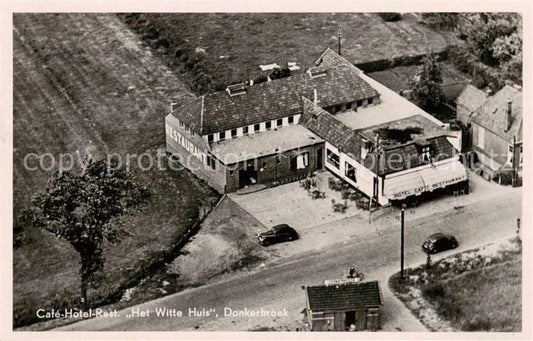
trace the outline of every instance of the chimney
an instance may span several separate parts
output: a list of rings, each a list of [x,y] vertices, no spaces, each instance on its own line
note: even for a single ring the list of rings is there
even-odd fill
[[[318,106],[318,104],[317,91],[315,87],[314,89],[314,98],[313,102],[315,106]]]
[[[508,98],[507,101],[507,124],[506,131],[509,131],[511,127],[512,123],[512,102],[510,98]]]

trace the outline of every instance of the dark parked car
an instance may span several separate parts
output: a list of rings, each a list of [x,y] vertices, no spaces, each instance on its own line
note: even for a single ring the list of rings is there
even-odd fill
[[[422,247],[426,253],[435,253],[447,250],[456,248],[458,246],[458,242],[454,236],[441,233],[436,233],[429,236],[427,240],[423,243]]]
[[[271,230],[258,234],[259,243],[266,246],[266,245],[298,239],[298,234],[293,228],[286,224],[281,224],[274,226]]]

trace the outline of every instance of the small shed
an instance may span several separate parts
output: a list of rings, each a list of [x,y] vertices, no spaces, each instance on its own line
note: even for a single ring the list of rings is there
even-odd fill
[[[380,326],[380,319],[381,307],[383,303],[382,297],[378,281],[369,281],[365,282],[315,286],[308,286],[305,288],[307,301],[306,314],[312,331],[338,331],[361,330],[377,330]]]

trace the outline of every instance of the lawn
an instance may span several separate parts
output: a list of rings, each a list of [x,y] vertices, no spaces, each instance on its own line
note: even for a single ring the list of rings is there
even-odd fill
[[[481,331],[514,332],[521,331],[522,327],[521,317],[522,313],[522,254],[519,247],[513,242],[508,242],[496,249],[495,245],[489,245],[478,250],[472,250],[445,258],[431,265],[429,269],[424,265],[417,268],[408,270],[408,279],[403,283],[397,274],[391,277],[389,284],[395,293],[421,320],[432,331]]]
[[[404,15],[402,20],[395,22],[384,22],[378,15],[371,13],[196,13],[189,14],[178,13],[167,13],[163,14],[135,14],[121,15],[121,18],[147,42],[167,57],[169,65],[179,71],[199,93],[223,89],[229,84],[254,78],[262,73],[258,65],[274,63],[283,66],[288,62],[296,62],[304,70],[311,67],[322,51],[329,47],[337,51],[338,40],[337,32],[340,28],[342,35],[342,55],[355,64],[387,58],[409,55],[419,55],[431,51],[442,51],[448,44],[458,42],[452,33],[438,32],[419,24],[415,16],[408,14]]]
[[[29,206],[31,196],[43,188],[50,173],[43,170],[32,171],[24,166],[24,156],[29,153],[42,154],[49,153],[57,159],[61,153],[71,153],[81,158],[90,154],[97,158],[116,153],[120,155],[146,153],[154,158],[164,145],[164,119],[171,101],[182,103],[192,97],[186,86],[114,15],[76,14],[15,14],[13,18],[14,58],[13,128],[14,132],[14,216]],[[141,213],[124,217],[125,228],[132,234],[117,245],[106,247],[105,280],[99,288],[90,292],[90,303],[95,304],[106,304],[118,299],[123,288],[136,285],[139,280],[151,274],[143,272],[149,265],[167,255],[184,231],[198,219],[198,209],[201,204],[217,194],[187,171],[159,170],[155,167],[146,172],[135,166],[137,159],[133,157],[131,172],[140,183],[147,186],[153,196]],[[26,225],[22,245],[13,251],[13,322],[16,327],[36,322],[35,312],[37,308],[77,307],[79,276],[78,256],[68,244],[48,233]],[[38,164],[33,160],[31,166]]]

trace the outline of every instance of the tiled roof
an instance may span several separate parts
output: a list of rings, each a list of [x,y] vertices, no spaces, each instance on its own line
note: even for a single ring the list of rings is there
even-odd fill
[[[445,136],[436,136],[420,140],[411,141],[405,144],[389,147],[383,146],[379,161],[380,167],[379,175],[387,175],[404,170],[418,167],[427,164],[421,159],[420,152],[420,148],[424,145],[431,145],[432,157],[436,160],[443,160],[452,157],[458,153]],[[377,155],[375,150],[368,154],[364,161],[365,166],[376,173],[377,171]]]
[[[378,281],[370,281],[368,282],[354,283],[326,286],[310,286],[306,287],[306,292],[309,304],[309,309],[315,312],[320,311],[343,310],[353,310],[357,308],[362,308],[378,306],[383,304],[381,297],[379,285]]]
[[[315,66],[337,67],[338,66],[349,66],[353,69],[362,74],[362,71],[355,66],[346,59],[335,52],[331,48],[327,48],[322,54],[315,62]]]
[[[174,112],[177,117],[187,124],[197,127],[196,131],[202,135],[208,134],[271,120],[302,112],[301,101],[301,95],[312,99],[316,88],[320,107],[327,107],[377,96],[380,94],[360,77],[357,69],[347,64],[332,66],[324,66],[313,69],[326,69],[326,75],[313,77],[307,72],[246,87],[246,94],[231,96],[225,91],[210,94],[203,97],[203,101],[199,99]]]
[[[486,92],[482,91],[471,85],[467,85],[459,95],[456,100],[456,104],[464,106],[471,111],[475,111],[477,109],[486,101],[487,101],[488,95]]]
[[[300,119],[299,123],[336,147],[341,147],[343,152],[350,155],[354,159],[359,161],[361,157],[362,136],[350,128],[340,121],[336,119],[333,115],[317,106],[311,101],[306,98],[302,98],[303,104],[303,113]]]
[[[202,108],[203,96],[191,101],[179,108],[173,112],[171,114],[186,124],[192,130],[196,132],[200,132],[202,124]]]
[[[522,90],[512,85],[507,85],[488,99],[476,112],[472,117],[472,122],[482,126],[500,136],[508,141],[512,141],[515,135],[518,141],[522,140]],[[511,124],[510,129],[507,129],[508,98],[511,100]]]

